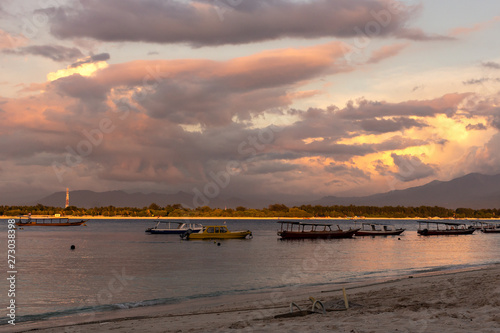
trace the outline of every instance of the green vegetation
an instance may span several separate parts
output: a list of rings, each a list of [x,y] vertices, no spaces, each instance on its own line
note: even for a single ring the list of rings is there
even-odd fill
[[[256,218],[271,217],[285,217],[296,218],[308,217],[343,218],[348,217],[385,218],[421,218],[434,217],[447,218],[451,217],[464,218],[500,218],[500,209],[484,209],[476,210],[467,208],[449,209],[438,207],[422,206],[418,207],[388,206],[381,207],[373,206],[317,206],[307,205],[288,207],[282,204],[274,204],[262,209],[249,209],[241,206],[234,209],[228,209],[212,208],[205,206],[194,209],[186,208],[179,204],[162,207],[153,202],[150,206],[141,208],[107,206],[87,209],[70,206],[66,208],[50,207],[41,205],[31,206],[0,206],[0,215],[7,216],[31,215],[50,215],[59,214],[63,216],[128,217],[234,217],[252,217]]]

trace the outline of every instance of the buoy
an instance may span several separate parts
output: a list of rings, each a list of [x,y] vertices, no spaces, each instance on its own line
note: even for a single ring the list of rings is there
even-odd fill
[[[220,246],[222,244],[218,243],[217,242],[217,246]]]
[[[75,250],[76,246],[75,248],[75,245],[71,245],[71,250]]]

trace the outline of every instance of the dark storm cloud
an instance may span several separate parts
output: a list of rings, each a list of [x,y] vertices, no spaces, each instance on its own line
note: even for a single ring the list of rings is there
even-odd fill
[[[292,164],[283,163],[278,161],[269,162],[269,161],[258,163],[249,163],[245,168],[247,174],[268,174],[272,173],[272,174],[280,172],[287,172],[295,170],[300,169],[300,166]]]
[[[52,85],[60,92],[65,95],[80,99],[82,101],[95,99],[104,100],[107,98],[107,93],[109,92],[109,88],[105,86],[100,84],[91,78],[82,76],[78,74],[73,75],[61,78],[53,82]]]
[[[411,118],[403,117],[397,117],[392,119],[365,119],[357,122],[362,129],[368,132],[378,133],[382,133],[399,131],[410,128],[415,127],[419,128],[428,126],[426,124]]]
[[[338,117],[345,119],[359,120],[367,118],[384,117],[412,116],[427,117],[439,114],[445,114],[451,116],[456,113],[458,103],[471,94],[469,93],[463,93],[461,94],[455,93],[453,94],[448,94],[433,100],[411,101],[396,103],[389,103],[374,101],[362,100],[358,101],[358,107],[354,106],[354,102],[349,102],[347,106],[338,112]]]
[[[483,123],[479,123],[477,124],[469,124],[466,126],[466,130],[470,131],[471,130],[486,130],[487,128]]]
[[[359,179],[360,178],[368,180],[370,179],[370,174],[356,167],[335,163],[329,163],[331,164],[325,166],[324,169],[328,172],[333,174],[337,176],[348,176]]]
[[[415,180],[422,179],[434,175],[437,167],[435,165],[427,164],[423,163],[418,157],[409,155],[398,155],[394,153],[390,155],[398,169],[395,173],[391,172],[392,175],[401,181],[405,182],[409,182]]]
[[[76,62],[72,64],[71,65],[70,67],[72,68],[80,66],[84,64],[91,63],[93,63],[101,61],[105,61],[110,59],[110,55],[107,53],[103,53],[95,55],[94,55],[87,57],[82,60]]]
[[[210,45],[239,44],[284,38],[353,37],[377,37],[392,36],[414,40],[442,39],[446,37],[428,35],[418,29],[410,29],[406,27],[410,19],[414,18],[420,10],[420,6],[407,6],[403,2],[384,0],[314,0],[303,2],[280,0],[244,0],[235,2],[201,0],[188,2],[149,0],[140,1],[128,0],[113,0],[107,1],[89,0],[80,3],[80,8],[60,7],[51,22],[51,32],[56,36],[62,38],[88,37],[105,41],[139,41],[161,43],[186,43],[197,46]]]
[[[19,48],[15,50],[4,50],[3,52],[8,54],[29,55],[36,55],[48,58],[52,60],[57,62],[61,62],[72,61],[79,57],[83,56],[80,50],[76,48],[70,48],[62,46],[56,45],[33,45]]]

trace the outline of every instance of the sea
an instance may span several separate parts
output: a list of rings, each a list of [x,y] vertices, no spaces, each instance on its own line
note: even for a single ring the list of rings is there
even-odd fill
[[[8,297],[11,281],[4,278],[0,286],[2,308],[8,307],[10,299],[14,298],[16,306],[16,323],[40,321],[56,317],[63,317],[87,311],[102,312],[183,302],[189,300],[253,292],[263,292],[299,286],[323,286],[327,288],[344,283],[372,281],[428,272],[473,268],[500,262],[500,234],[486,234],[476,231],[472,236],[417,236],[418,223],[414,220],[377,220],[376,223],[389,223],[407,229],[401,236],[359,237],[348,239],[314,240],[282,240],[277,236],[278,220],[193,220],[204,225],[226,224],[230,230],[251,230],[254,238],[239,240],[183,240],[177,235],[152,235],[144,232],[146,228],[154,226],[155,222],[149,219],[91,219],[83,226],[61,227],[31,227],[17,228],[15,236],[15,297]],[[7,257],[7,220],[0,220],[0,243],[5,277],[10,277]],[[353,220],[333,220],[321,219],[320,223],[330,223],[343,229],[355,226]],[[2,314],[0,325],[7,325],[8,317]]]

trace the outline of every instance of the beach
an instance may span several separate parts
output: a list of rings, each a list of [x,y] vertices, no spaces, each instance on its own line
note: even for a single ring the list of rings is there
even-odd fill
[[[324,332],[328,331],[357,333],[380,332],[500,332],[500,314],[498,310],[500,303],[500,264],[473,269],[446,271],[399,277],[390,280],[345,284],[340,284],[328,289],[324,287],[293,288],[266,293],[250,293],[187,301],[177,304],[137,308],[110,312],[78,314],[73,316],[34,323],[20,323],[13,327],[2,327],[1,331],[20,332],[109,332]],[[328,311],[287,318],[274,318],[290,312],[290,303],[294,302],[303,310],[311,310],[312,303],[309,297],[313,297],[323,303]],[[346,309],[342,288],[346,290],[348,309]]]

